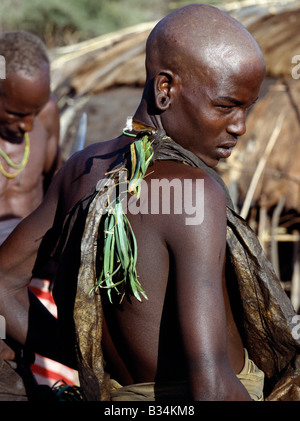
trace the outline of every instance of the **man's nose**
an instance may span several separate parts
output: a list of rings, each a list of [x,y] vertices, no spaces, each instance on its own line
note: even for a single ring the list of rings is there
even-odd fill
[[[237,136],[240,136],[246,133],[246,110],[242,109],[239,109],[234,116],[232,120],[228,126],[227,125],[227,130],[228,132]]]
[[[24,117],[19,121],[19,127],[22,131],[26,132],[30,132],[33,128],[34,120],[35,116],[33,115],[28,115]]]

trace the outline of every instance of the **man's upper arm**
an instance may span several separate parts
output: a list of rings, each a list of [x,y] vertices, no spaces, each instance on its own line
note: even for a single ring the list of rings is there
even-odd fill
[[[32,270],[34,265],[39,247],[44,235],[51,227],[53,223],[57,207],[59,190],[60,183],[59,182],[60,176],[58,176],[52,186],[44,200],[38,208],[20,222],[15,229],[0,247],[0,290],[7,287],[10,289],[16,289],[24,287],[30,282]]]
[[[60,131],[60,115],[58,106],[55,99],[52,94],[48,102],[39,114],[38,117],[47,133],[47,143],[45,161],[44,165],[45,187],[45,191],[46,191],[52,178],[57,171],[62,165],[62,156],[61,149],[59,145]]]
[[[203,388],[209,387],[210,376],[214,377],[218,368],[219,359],[227,356],[226,325],[226,318],[222,285],[222,277],[224,266],[226,243],[226,204],[223,191],[210,178],[204,178],[204,185],[200,184],[198,188],[202,189],[196,197],[203,198],[196,205],[198,209],[203,206],[204,217],[199,219],[199,225],[189,225],[185,223],[190,215],[181,215],[177,218],[176,229],[173,229],[168,241],[170,249],[174,257],[176,278],[176,286],[179,323],[187,360],[191,383],[195,393],[203,394]],[[183,208],[187,209],[187,203],[183,203]],[[195,180],[193,187],[197,188]],[[202,195],[204,187],[204,196]]]
[[[60,183],[55,178],[44,200],[38,208],[27,217],[23,219],[2,245],[0,248],[0,314],[5,317],[6,323],[7,335],[21,344],[25,343],[28,331],[29,304],[28,288],[32,275],[33,266],[36,260],[38,250],[43,237],[53,223],[56,211]],[[38,312],[37,318],[41,318],[41,313]],[[45,327],[46,333],[48,328]]]

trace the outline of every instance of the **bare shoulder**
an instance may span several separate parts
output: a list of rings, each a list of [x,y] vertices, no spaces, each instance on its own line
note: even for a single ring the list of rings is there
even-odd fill
[[[67,164],[68,168],[71,168],[76,171],[81,171],[83,167],[88,168],[90,173],[93,173],[95,170],[101,177],[101,170],[99,174],[99,172],[102,168],[105,173],[112,165],[122,159],[125,150],[127,146],[120,142],[119,138],[109,140],[100,142],[95,142],[90,144],[80,151],[75,153],[72,157],[68,159]]]
[[[163,206],[165,200],[173,200],[173,209],[168,216],[168,220],[172,223],[187,225],[200,225],[203,221],[205,211],[210,213],[221,219],[225,218],[226,200],[226,195],[221,185],[206,172],[202,169],[189,166],[181,163],[168,161],[158,161],[154,166],[149,169],[149,178],[148,183],[151,187],[151,193],[156,193],[158,194]],[[191,217],[194,212],[196,218]],[[155,198],[156,194],[152,194]]]
[[[130,198],[128,216],[134,228],[139,230],[147,239],[151,238],[158,244],[165,244],[181,267],[186,267],[186,262],[191,261],[191,257],[195,255],[195,267],[198,267],[200,257],[207,260],[207,253],[221,255],[224,250],[226,239],[226,200],[225,193],[219,183],[201,169],[174,162],[165,161],[155,163],[148,171],[148,175],[145,177],[140,200],[135,202]]]
[[[212,194],[222,195],[225,199],[225,195],[223,190],[219,183],[215,180],[206,172],[203,169],[190,166],[179,162],[173,161],[156,161],[154,166],[150,168],[150,172],[151,171],[154,177],[160,178],[164,177],[171,180],[174,179],[187,180],[191,180],[195,181],[198,179],[206,180],[205,181],[212,190]]]
[[[117,138],[108,141],[96,142],[91,144],[68,159],[58,173],[56,177],[65,202],[65,207],[70,209],[74,205],[95,187],[99,180],[106,178],[106,174],[118,164],[122,160],[123,154],[126,149],[126,145]]]
[[[47,131],[52,132],[53,130],[53,123],[57,124],[59,121],[59,108],[56,100],[54,96],[52,95],[51,94],[49,100],[43,108],[38,115],[38,119],[42,122]]]

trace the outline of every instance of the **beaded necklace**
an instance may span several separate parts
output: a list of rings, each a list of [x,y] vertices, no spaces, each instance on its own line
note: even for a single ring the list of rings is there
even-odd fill
[[[0,163],[0,170],[3,175],[8,178],[14,178],[21,173],[21,171],[25,168],[28,161],[30,149],[30,142],[29,137],[27,131],[24,136],[25,138],[25,148],[23,158],[21,162],[22,163],[16,164],[11,161],[11,160],[5,152],[0,148],[0,154],[5,160],[8,165],[17,170],[16,172],[12,173],[7,172],[4,168],[1,162]]]

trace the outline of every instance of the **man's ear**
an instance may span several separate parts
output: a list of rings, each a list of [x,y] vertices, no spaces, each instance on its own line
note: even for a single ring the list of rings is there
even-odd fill
[[[175,78],[171,71],[161,71],[155,76],[154,81],[154,92],[155,104],[158,109],[162,111],[166,110],[169,106],[172,100],[172,94],[171,89],[173,86]]]

